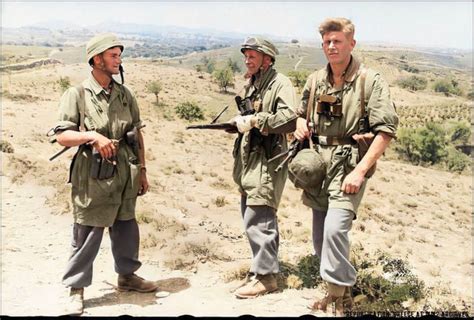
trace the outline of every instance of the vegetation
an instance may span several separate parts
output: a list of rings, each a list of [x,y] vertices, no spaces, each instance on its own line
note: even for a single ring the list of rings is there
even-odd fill
[[[303,89],[310,72],[306,70],[299,71],[295,70],[288,72],[288,75],[293,83],[293,85],[299,89],[300,91]]]
[[[401,128],[398,133],[398,138],[394,149],[405,159],[414,164],[444,164],[448,170],[461,172],[470,165],[470,158],[454,148],[454,144],[466,144],[470,139],[470,130],[468,125],[464,123],[457,123],[446,129],[440,124],[429,122],[425,126],[417,128]]]
[[[204,56],[201,60],[202,64],[203,62],[204,69],[205,69],[207,73],[212,74],[214,71],[216,67],[216,61],[213,59],[206,56]]]
[[[440,92],[445,94],[446,95],[452,94],[453,95],[460,95],[462,94],[462,90],[458,87],[459,83],[456,80],[452,79],[451,80],[445,79],[440,79],[433,84],[433,88],[436,92]]]
[[[2,153],[14,153],[14,150],[10,142],[9,142],[5,140],[0,140],[0,144]]]
[[[234,87],[234,74],[231,68],[229,67],[228,67],[224,69],[217,69],[213,72],[213,76],[217,82],[218,85],[220,89],[227,93],[227,88],[230,87]]]
[[[60,77],[60,78],[57,82],[59,85],[61,89],[62,94],[63,93],[70,87],[71,87],[71,83],[69,77],[65,76],[67,77]]]
[[[241,72],[241,68],[239,66],[237,61],[231,60],[233,59],[229,57],[227,61],[227,67],[230,68],[233,74]]]
[[[159,103],[159,93],[161,92],[162,88],[162,86],[160,82],[156,80],[151,82],[146,85],[146,90],[150,93],[154,94],[156,98],[156,105],[160,104]]]
[[[185,119],[189,121],[199,120],[203,120],[204,118],[204,114],[202,110],[196,103],[187,101],[186,102],[180,103],[175,109],[176,113],[181,119]]]
[[[425,78],[418,76],[414,75],[407,78],[400,79],[396,82],[400,87],[409,89],[414,91],[426,89],[427,85],[427,81]]]

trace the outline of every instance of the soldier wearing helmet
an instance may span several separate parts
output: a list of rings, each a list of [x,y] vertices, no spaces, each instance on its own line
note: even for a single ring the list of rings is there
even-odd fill
[[[367,180],[371,176],[375,164],[396,134],[398,119],[395,109],[390,97],[389,86],[378,72],[364,66],[351,54],[356,42],[354,38],[354,26],[351,21],[345,18],[328,18],[321,24],[319,30],[322,37],[322,49],[328,61],[327,66],[310,75],[303,90],[300,108],[296,111],[299,115],[295,137],[301,141],[308,138],[313,141],[315,150],[324,161],[324,177],[317,185],[303,185],[303,203],[313,209],[313,244],[315,253],[320,259],[320,271],[322,279],[327,283],[327,294],[323,299],[314,301],[310,307],[314,310],[327,311],[335,310],[335,316],[342,316],[352,307],[351,288],[356,283],[356,272],[349,259],[350,246],[348,234],[363,196]],[[300,178],[304,177],[301,170],[295,174]],[[309,116],[311,120],[310,125],[306,122]],[[302,161],[299,166],[304,165]]]
[[[286,133],[292,132],[295,128],[296,115],[294,109],[296,101],[295,92],[291,82],[287,77],[277,72],[274,68],[274,62],[278,51],[271,42],[263,39],[251,37],[242,44],[241,51],[245,57],[248,82],[244,89],[243,98],[235,100],[251,105],[254,114],[236,116],[232,121],[237,125],[239,134],[235,142],[233,154],[234,158],[233,178],[238,186],[241,193],[241,209],[245,229],[251,248],[253,256],[249,273],[244,283],[234,291],[237,298],[251,298],[277,290],[276,275],[279,271],[278,253],[279,237],[276,214],[287,176],[287,167],[276,173],[275,169],[279,164],[275,162],[267,163],[270,158],[287,150]]]
[[[135,219],[135,208],[137,196],[145,194],[149,188],[146,173],[143,135],[139,129],[143,127],[135,95],[126,86],[115,81],[112,76],[121,73],[121,56],[124,46],[115,35],[107,33],[93,37],[87,44],[86,49],[87,61],[92,68],[91,74],[80,86],[69,88],[61,98],[59,108],[59,121],[54,128],[58,144],[69,147],[78,146],[78,150],[73,159],[70,169],[70,181],[72,185],[72,198],[74,222],[73,229],[72,252],[62,282],[71,289],[67,313],[76,315],[83,313],[83,289],[91,284],[93,263],[99,249],[104,229],[108,226],[115,266],[115,270],[118,274],[118,289],[145,292],[155,291],[157,287],[153,282],[145,280],[134,274],[142,265],[138,259],[139,239],[138,225]]]

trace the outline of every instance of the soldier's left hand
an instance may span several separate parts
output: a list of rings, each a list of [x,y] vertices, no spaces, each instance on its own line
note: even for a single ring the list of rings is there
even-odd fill
[[[138,193],[138,196],[142,196],[142,195],[146,194],[149,188],[149,184],[147,179],[146,170],[141,170],[139,181],[140,185]]]
[[[346,176],[342,184],[341,189],[344,193],[350,194],[354,194],[358,193],[365,179],[365,175],[355,170],[354,170]]]
[[[235,117],[229,122],[236,124],[237,128],[240,133],[244,133],[251,130],[253,128],[254,124],[253,115],[249,115],[243,116],[240,115]]]

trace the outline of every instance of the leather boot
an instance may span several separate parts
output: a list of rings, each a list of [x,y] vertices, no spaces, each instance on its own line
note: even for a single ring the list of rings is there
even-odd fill
[[[82,314],[84,310],[84,288],[71,288],[70,291],[69,299],[68,303],[66,307],[66,311],[64,315],[74,316],[78,316]]]
[[[128,275],[118,275],[118,284],[117,289],[120,291],[135,291],[143,293],[152,292],[157,290],[158,286],[154,282],[145,280],[138,276],[133,273]]]
[[[344,299],[344,294],[346,290],[346,286],[341,286],[330,283],[328,283],[328,289],[325,297],[320,300],[316,300],[310,308],[314,311],[322,311],[328,314],[328,306],[332,309],[329,311],[333,316],[340,317],[344,317],[345,310],[343,301]]]
[[[241,299],[254,298],[264,294],[272,292],[278,289],[277,281],[276,277],[272,274],[266,275],[256,275],[245,285],[236,290],[235,293],[236,297]]]

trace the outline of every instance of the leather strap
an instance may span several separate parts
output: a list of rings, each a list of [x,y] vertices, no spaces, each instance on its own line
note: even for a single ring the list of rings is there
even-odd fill
[[[367,112],[365,106],[365,81],[367,73],[367,70],[364,66],[361,71],[360,78],[361,84],[361,88],[360,107],[360,119],[364,119],[367,115]]]
[[[84,125],[85,119],[85,89],[83,85],[82,84],[76,87],[79,93],[79,99],[78,103],[80,120],[79,127],[80,132],[85,132],[85,123]]]
[[[310,90],[310,94],[307,109],[306,121],[308,126],[310,126],[311,118],[313,114],[313,110],[315,97],[316,85],[317,78],[315,73],[312,80]],[[316,113],[314,121],[314,127],[313,129],[317,127],[318,121],[318,116]]]

